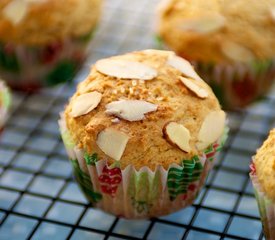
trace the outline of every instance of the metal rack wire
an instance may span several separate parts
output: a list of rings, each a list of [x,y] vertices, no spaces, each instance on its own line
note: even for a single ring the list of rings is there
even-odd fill
[[[255,199],[248,175],[250,158],[266,136],[270,128],[275,127],[275,89],[260,102],[241,112],[229,112],[229,121],[231,130],[229,139],[196,202],[190,207],[168,216],[144,221],[133,221],[117,218],[90,207],[72,178],[70,165],[60,138],[57,124],[58,114],[74,91],[75,86],[61,86],[53,89],[47,89],[36,95],[15,93],[12,114],[7,124],[0,143],[0,239],[107,239],[111,240],[120,239],[224,239],[264,239]],[[157,1],[138,0],[129,2],[121,0],[105,0],[104,15],[91,47],[91,55],[85,67],[77,77],[76,82],[82,80],[89,70],[89,65],[99,58],[106,56],[135,50],[155,47],[154,43],[151,23],[153,19],[152,13]]]

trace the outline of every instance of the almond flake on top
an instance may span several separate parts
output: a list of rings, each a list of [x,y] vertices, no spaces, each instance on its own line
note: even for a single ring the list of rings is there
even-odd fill
[[[109,128],[102,130],[99,134],[98,134],[96,142],[99,148],[107,155],[115,160],[119,161],[121,158],[123,154],[129,139],[128,135],[115,129]]]
[[[144,114],[151,112],[156,111],[158,106],[154,104],[141,100],[118,100],[120,101],[115,101],[110,103],[106,105],[106,110],[105,112],[110,115],[114,115],[125,120],[132,121],[139,121],[144,119],[145,118]]]
[[[224,130],[225,124],[225,120],[226,116],[224,111],[220,110],[218,111],[214,111],[209,113],[205,118],[201,126],[198,136],[198,143],[196,143],[196,147],[200,150],[204,150],[205,149],[211,144],[218,140],[222,135]]]
[[[196,18],[192,19],[187,19],[181,24],[180,29],[184,31],[188,31],[195,32],[201,34],[205,34],[214,32],[224,27],[225,25],[226,20],[225,17],[219,14],[213,14],[209,16],[200,16]]]
[[[191,150],[191,148],[189,142],[191,138],[189,130],[182,125],[178,123],[174,122],[169,122],[169,123],[165,125],[163,129],[163,133],[168,142],[169,142],[174,145],[175,145],[183,151],[186,152],[190,152]]]
[[[198,74],[196,72],[191,64],[186,60],[178,56],[173,53],[169,55],[167,60],[167,64],[172,67],[180,71],[184,76],[192,78],[196,80],[202,80]]]
[[[90,112],[97,107],[101,100],[102,96],[102,94],[96,91],[94,91],[92,92],[83,94],[78,96],[74,99],[73,98],[71,115],[75,118],[86,114]]]
[[[192,79],[183,77],[180,76],[179,78],[182,83],[198,97],[204,99],[208,97],[209,96],[208,91],[197,84],[194,82],[197,80],[193,81]]]
[[[114,77],[121,79],[126,79],[133,80],[131,79],[146,80],[151,80],[155,78],[158,74],[157,70],[143,63],[138,62],[119,59],[102,59],[104,60],[100,60],[95,64],[95,68],[101,73],[109,76]]]
[[[223,54],[229,59],[234,61],[243,62],[247,62],[252,61],[256,58],[255,57],[252,51],[251,51],[247,48],[237,43],[230,41],[225,41],[224,43],[223,41],[222,50]]]

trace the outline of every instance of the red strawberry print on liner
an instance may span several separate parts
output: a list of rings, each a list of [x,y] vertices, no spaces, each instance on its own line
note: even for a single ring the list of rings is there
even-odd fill
[[[196,184],[191,184],[188,186],[188,190],[192,192],[194,192],[196,190],[197,186]]]
[[[188,187],[188,191],[194,192],[197,188],[197,185],[195,184],[190,184]],[[184,201],[187,199],[188,195],[187,193],[183,195],[182,195],[181,199]]]
[[[214,143],[213,146],[213,151],[211,151],[207,153],[206,154],[207,159],[209,160],[214,157],[217,151],[217,149],[219,146],[219,144],[218,143]]]
[[[232,84],[232,89],[233,89],[235,94],[234,95],[241,101],[241,105],[245,105],[251,101],[257,94],[257,86],[256,81],[252,79],[249,75],[245,75],[247,76],[241,81],[234,81]]]
[[[104,166],[102,173],[99,177],[99,180],[102,192],[110,195],[113,197],[115,196],[117,189],[122,180],[122,178],[121,169],[116,167],[117,168],[110,169],[109,170],[107,166]]]
[[[254,163],[251,163],[250,165],[251,175],[256,175],[256,168]]]
[[[62,50],[63,46],[61,42],[56,42],[48,45],[43,49],[42,56],[42,62],[48,64],[53,62],[57,57],[60,51]]]

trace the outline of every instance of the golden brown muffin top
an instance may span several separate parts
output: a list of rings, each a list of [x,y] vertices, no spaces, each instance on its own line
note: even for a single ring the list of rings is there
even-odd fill
[[[257,150],[256,157],[255,155],[254,161],[256,169],[257,176],[259,180],[261,187],[263,191],[268,197],[274,201],[275,201],[275,128],[270,131],[270,132],[268,137],[261,147]]]
[[[246,62],[255,59],[269,59],[275,57],[275,0],[206,0],[165,0],[160,6],[158,11],[159,15],[158,33],[167,45],[181,56],[185,56],[190,59],[208,62]]]
[[[41,45],[46,44],[52,41],[63,39],[67,37],[77,37],[85,35],[92,31],[96,24],[97,23],[101,8],[101,0],[0,0],[0,41],[9,42],[20,44],[33,45]]]
[[[110,164],[116,160],[120,162],[122,169],[132,163],[137,170],[146,165],[153,170],[158,165],[162,165],[166,170],[171,163],[179,163],[184,159],[190,159],[195,155],[201,154],[206,147],[221,137],[224,127],[225,115],[211,89],[195,72],[190,63],[176,56],[173,52],[153,50],[145,50],[109,58],[98,61],[92,68],[90,73],[86,80],[79,84],[76,92],[71,99],[65,110],[66,123],[73,140],[81,149],[85,149],[89,154],[98,153],[100,159],[107,159]]]

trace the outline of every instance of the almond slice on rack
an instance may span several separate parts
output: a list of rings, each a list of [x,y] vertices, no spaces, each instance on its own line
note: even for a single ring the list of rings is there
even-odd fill
[[[123,154],[129,139],[128,135],[124,133],[117,130],[111,128],[107,128],[98,134],[96,142],[99,148],[107,155],[115,160],[120,160]]]
[[[169,142],[173,145],[175,145],[183,151],[186,152],[190,152],[191,150],[191,148],[189,144],[190,139],[190,137],[191,139],[189,130],[182,125],[175,122],[169,122],[164,126],[163,131],[164,136],[167,140]]]
[[[225,18],[225,17],[219,14],[211,14],[213,15],[206,16],[202,16],[198,18],[192,19],[188,19],[183,22],[182,23],[180,27],[182,31],[190,31],[202,34],[205,34],[214,32],[220,29],[225,26],[226,19]]]
[[[199,150],[203,150],[205,149],[211,144],[218,140],[222,135],[224,130],[225,124],[225,118],[226,116],[224,111],[220,110],[221,111],[214,111],[209,113],[205,118],[201,126],[198,136],[198,142],[196,146]]]
[[[72,107],[71,115],[75,118],[86,114],[90,112],[97,107],[101,100],[102,96],[102,94],[96,91],[94,91],[92,92],[83,94],[78,96],[73,100]]]
[[[237,43],[230,41],[225,41],[222,46],[222,50],[223,54],[231,60],[236,61],[244,62],[248,62],[254,60],[255,58],[254,54],[248,49],[244,47]]]
[[[23,19],[26,15],[28,10],[28,2],[23,0],[12,0],[3,10],[3,15],[10,21],[15,25],[19,24]]]
[[[118,100],[120,101],[115,101],[110,103],[106,105],[106,111],[105,111],[107,114],[114,115],[125,120],[132,121],[136,121],[143,120],[145,116],[143,115],[150,112],[156,111],[158,106],[154,104],[141,100]]]
[[[204,99],[208,97],[209,95],[207,91],[208,90],[206,90],[200,86],[198,85],[191,79],[183,77],[180,76],[179,78],[182,83],[197,96],[200,98]]]
[[[147,80],[151,80],[155,78],[158,74],[156,70],[156,69],[139,62],[130,61],[126,60],[112,59],[102,59],[104,60],[99,60],[95,65],[96,69],[101,73],[110,76],[122,79],[132,79]]]
[[[192,78],[196,80],[202,80],[198,74],[196,72],[191,64],[186,60],[178,56],[177,56],[173,53],[169,55],[167,60],[167,64],[176,69],[180,71],[184,76]]]

